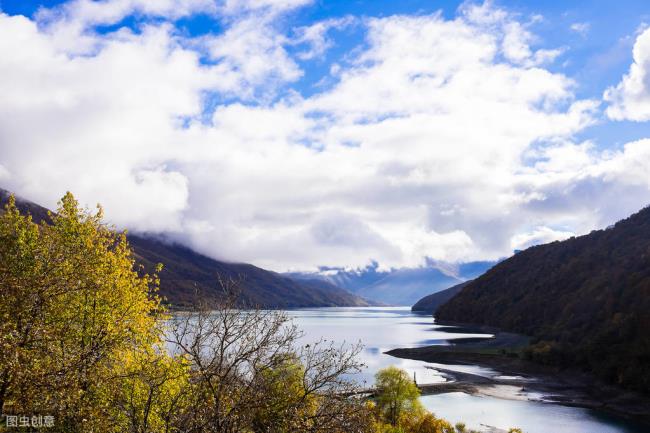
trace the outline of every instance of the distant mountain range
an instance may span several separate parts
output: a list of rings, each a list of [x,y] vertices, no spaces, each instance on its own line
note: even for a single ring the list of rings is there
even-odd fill
[[[286,275],[296,279],[319,279],[333,284],[365,298],[391,305],[411,305],[426,295],[440,291],[474,278],[480,275],[493,266],[497,262],[483,261],[455,265],[444,263],[431,263],[427,266],[416,268],[404,268],[392,270],[379,270],[376,264],[360,270],[326,269],[313,273],[291,273]]]
[[[162,263],[164,267],[160,275],[160,294],[173,306],[181,308],[189,306],[197,295],[208,298],[221,296],[221,289],[218,282],[218,277],[225,278],[241,279],[241,298],[243,303],[269,308],[327,307],[332,306],[365,306],[374,304],[326,281],[318,280],[298,280],[248,264],[240,263],[229,263],[212,259],[181,245],[164,241],[159,238],[134,234],[129,234],[128,239],[137,262],[141,263],[147,270],[152,270],[157,263]],[[48,210],[36,204],[17,197],[17,205],[21,212],[30,212],[35,222],[48,221]],[[0,203],[2,210],[11,193],[0,188]]]
[[[535,342],[526,353],[533,359],[544,363],[562,366],[578,366],[611,382],[650,394],[650,208],[646,208],[604,230],[594,231],[587,235],[529,248],[498,264],[481,276],[467,284],[459,293],[437,309],[436,318],[442,321],[473,323],[492,326],[533,336]]]

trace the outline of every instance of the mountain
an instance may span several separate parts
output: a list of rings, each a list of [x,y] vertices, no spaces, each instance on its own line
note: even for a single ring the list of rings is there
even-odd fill
[[[135,235],[129,235],[129,240],[137,260],[151,270],[157,263],[164,263],[164,268],[160,275],[161,283],[161,293],[173,304],[185,305],[192,300],[196,291],[204,295],[210,296],[219,293],[218,278],[231,278],[237,280],[241,278],[242,291],[241,296],[244,303],[248,305],[257,305],[269,308],[325,307],[338,306],[366,306],[370,303],[357,296],[330,284],[318,284],[308,281],[297,281],[277,273],[265,270],[250,264],[240,263],[229,263],[215,260],[195,252],[184,246],[164,242],[158,239]]]
[[[322,268],[317,272],[295,272],[284,274],[290,277],[301,280],[319,280],[324,281],[354,293],[386,277],[392,271],[386,270],[379,270],[378,263],[374,263],[362,269],[347,270],[342,268]]]
[[[411,307],[411,310],[415,312],[420,312],[435,315],[438,307],[446,303],[463,289],[470,281],[467,281],[429,295],[421,299]]]
[[[296,279],[320,279],[336,285],[364,298],[392,305],[411,305],[424,296],[444,289],[480,275],[496,263],[489,261],[479,261],[460,264],[452,264],[437,262],[430,263],[426,266],[417,268],[402,268],[390,270],[379,270],[376,263],[363,269],[354,270],[334,269],[323,269],[319,272],[311,273],[292,273],[287,275]]]
[[[540,362],[562,366],[579,367],[616,384],[650,393],[650,208],[646,208],[604,230],[594,231],[587,235],[529,248],[500,263],[462,289],[459,293],[437,310],[437,320],[471,323],[493,326],[533,336],[533,344],[526,352],[529,357]]]
[[[243,303],[269,308],[325,307],[332,306],[369,306],[368,301],[324,281],[297,281],[277,273],[265,270],[249,264],[239,263],[229,263],[212,259],[181,245],[164,241],[158,238],[133,234],[129,234],[128,239],[137,262],[141,264],[148,270],[152,270],[158,262],[165,266],[160,274],[160,293],[168,302],[176,307],[188,307],[197,294],[204,297],[217,297],[221,294],[217,278],[232,278],[241,281],[241,297]],[[29,212],[36,222],[49,221],[47,209],[23,199],[17,199],[17,205],[21,212]],[[0,189],[0,203],[3,208],[9,197],[9,191]]]
[[[376,300],[393,305],[411,305],[423,296],[423,294],[435,292],[442,290],[452,285],[462,282],[462,280],[457,277],[449,275],[436,268],[407,268],[395,270],[380,280],[355,292],[360,296]]]

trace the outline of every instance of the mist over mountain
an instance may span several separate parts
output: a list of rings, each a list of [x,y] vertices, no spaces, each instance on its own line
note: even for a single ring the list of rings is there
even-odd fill
[[[385,270],[380,270],[377,263],[358,270],[332,269],[323,269],[319,272],[311,273],[291,273],[285,274],[296,279],[318,279],[329,282],[364,298],[392,305],[411,305],[423,297],[477,277],[493,266],[498,262],[481,261],[458,264],[431,261],[426,267]]]
[[[240,282],[242,304],[259,306],[267,308],[326,307],[337,306],[367,306],[369,302],[347,291],[325,281],[297,281],[282,275],[245,263],[230,263],[212,259],[181,245],[165,241],[163,238],[130,233],[128,237],[136,261],[144,266],[147,271],[152,271],[157,263],[161,263],[165,266],[160,274],[160,294],[175,307],[191,306],[197,297],[210,298],[217,298],[222,295],[219,278],[236,280]],[[47,209],[22,198],[17,198],[17,205],[20,210],[31,214],[35,222],[49,221]],[[0,204],[3,208],[11,193],[0,188]]]

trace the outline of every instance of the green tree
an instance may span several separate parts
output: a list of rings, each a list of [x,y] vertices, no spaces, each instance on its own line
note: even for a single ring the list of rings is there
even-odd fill
[[[377,407],[380,413],[391,425],[396,426],[398,425],[403,414],[410,412],[416,412],[421,410],[418,400],[420,392],[416,385],[411,379],[406,371],[400,369],[394,366],[391,366],[381,370],[375,375],[376,386],[378,390]]]

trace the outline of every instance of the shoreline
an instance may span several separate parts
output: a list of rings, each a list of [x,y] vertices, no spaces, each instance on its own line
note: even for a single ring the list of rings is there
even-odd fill
[[[517,357],[513,349],[528,338],[516,334],[495,332],[495,337],[481,342],[463,342],[446,346],[431,346],[393,349],[384,353],[397,358],[408,359],[451,366],[456,365],[468,365],[490,368],[498,374],[494,377],[463,372],[436,366],[429,367],[443,374],[449,381],[438,384],[425,384],[419,385],[423,395],[456,392],[514,400],[526,400],[596,410],[650,426],[650,398],[646,396],[605,383],[583,372],[559,369],[530,362]],[[539,398],[533,398],[530,394],[539,394]]]

